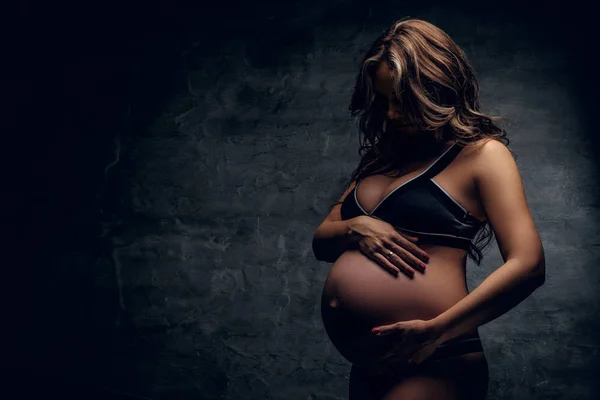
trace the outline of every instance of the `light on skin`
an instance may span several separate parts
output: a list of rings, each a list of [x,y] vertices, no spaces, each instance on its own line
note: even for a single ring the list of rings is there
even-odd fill
[[[421,130],[418,126],[409,124],[403,113],[402,108],[395,91],[394,79],[394,75],[388,66],[386,62],[380,62],[376,71],[374,79],[374,89],[377,95],[387,101],[386,120],[386,135],[392,135],[394,142],[398,145],[397,154],[402,158],[406,160],[415,160],[422,161],[425,159],[430,159],[433,155],[431,149],[437,154],[440,143],[436,137],[434,132]]]
[[[393,75],[386,62],[380,62],[376,71],[375,82],[375,91],[381,96],[387,99],[388,103],[388,107],[387,114],[389,130],[405,134],[412,135],[418,134],[420,131],[417,126],[407,124],[403,117],[399,102],[395,92]]]

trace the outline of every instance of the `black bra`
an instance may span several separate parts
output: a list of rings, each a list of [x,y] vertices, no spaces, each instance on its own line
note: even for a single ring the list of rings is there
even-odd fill
[[[442,188],[433,178],[447,166],[458,154],[464,148],[455,142],[451,147],[446,150],[426,169],[414,177],[401,184],[383,198],[370,213],[365,211],[358,201],[356,192],[360,181],[346,197],[341,206],[341,216],[343,220],[349,219],[361,215],[367,215],[381,219],[391,224],[398,229],[410,235],[418,236],[421,242],[464,249],[468,249],[474,237],[487,220],[481,221],[471,214]]]

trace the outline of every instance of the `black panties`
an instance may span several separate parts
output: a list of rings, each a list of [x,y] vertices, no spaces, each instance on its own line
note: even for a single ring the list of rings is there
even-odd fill
[[[465,336],[454,338],[447,341],[438,346],[435,351],[426,361],[431,361],[455,356],[468,353],[484,351],[483,349],[481,341],[478,335],[465,335]]]
[[[418,373],[424,369],[429,369],[433,362],[444,359],[458,356],[469,353],[483,352],[483,347],[478,334],[470,334],[454,338],[447,341],[438,346],[432,355],[421,363],[416,365],[402,364],[396,365],[391,369],[386,366],[379,368],[375,365],[364,364],[362,365],[354,363],[353,366],[355,373],[364,373],[368,375],[376,375],[382,378],[387,375],[396,376],[399,374],[405,374]]]

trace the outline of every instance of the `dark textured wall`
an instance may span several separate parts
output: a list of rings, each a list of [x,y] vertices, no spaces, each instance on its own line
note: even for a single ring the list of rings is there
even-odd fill
[[[313,259],[311,237],[358,161],[356,127],[346,110],[360,59],[374,38],[398,17],[411,16],[427,20],[446,30],[465,51],[480,81],[483,111],[502,116],[524,180],[530,206],[544,243],[547,263],[547,283],[516,308],[479,329],[490,366],[489,399],[592,399],[597,388],[599,255],[596,102],[595,68],[589,59],[591,13],[575,4],[495,5],[472,3],[358,2],[338,0],[263,4],[232,2],[218,6],[175,9],[171,6],[112,7],[104,4],[16,6],[9,70],[6,75],[14,119],[5,119],[9,134],[5,163],[4,228],[9,237],[3,294],[3,383],[14,399],[32,393],[62,393],[107,398],[118,394],[156,399],[346,399],[350,366],[330,344],[322,326],[318,303],[329,265]],[[468,282],[471,290],[503,263],[493,242],[480,269],[468,263]]]

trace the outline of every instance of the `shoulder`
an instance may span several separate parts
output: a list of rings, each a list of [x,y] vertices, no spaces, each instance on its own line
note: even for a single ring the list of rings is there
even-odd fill
[[[471,163],[473,170],[473,176],[474,182],[480,193],[486,193],[491,196],[501,197],[498,191],[504,194],[511,193],[514,198],[524,195],[523,181],[521,174],[511,151],[505,144],[495,139],[487,138],[474,146],[474,155]]]
[[[464,147],[465,157],[469,159],[469,163],[474,169],[476,174],[483,172],[490,169],[494,170],[495,169],[508,167],[516,165],[513,155],[507,146],[498,140],[491,138],[482,138]]]
[[[485,156],[485,155],[492,156],[499,153],[505,155],[510,153],[508,147],[503,143],[498,140],[491,138],[486,138],[478,140],[474,143],[480,155]]]
[[[517,166],[513,155],[507,145],[495,139],[482,139],[477,145],[473,161],[479,170],[499,169],[512,168]]]
[[[510,155],[510,152],[505,144],[493,138],[481,138],[471,143],[465,147],[464,151],[471,154],[476,157],[481,158],[485,158],[486,155],[490,155],[490,153],[504,152],[504,153],[508,152]]]

